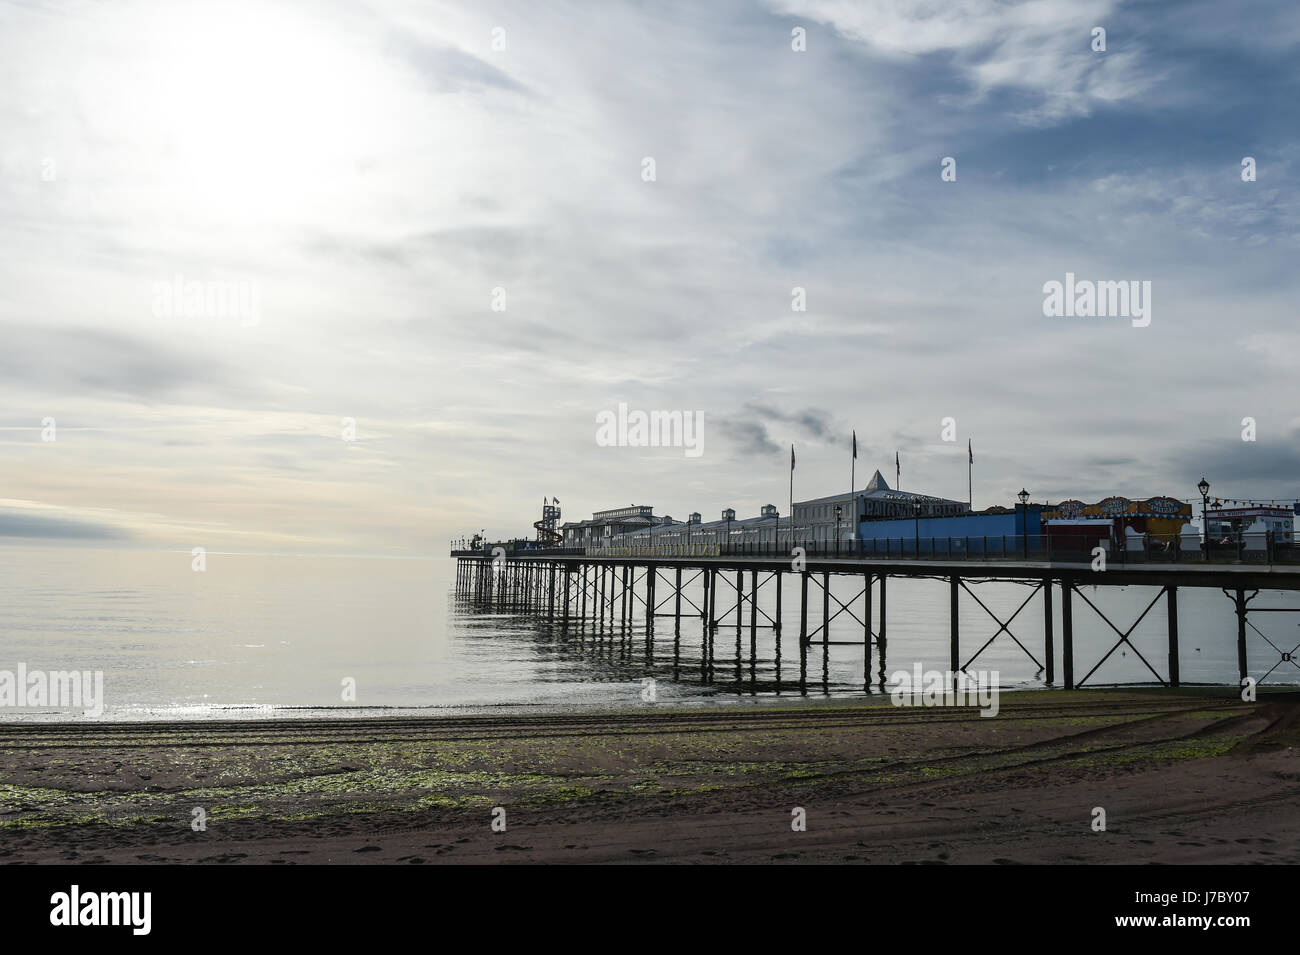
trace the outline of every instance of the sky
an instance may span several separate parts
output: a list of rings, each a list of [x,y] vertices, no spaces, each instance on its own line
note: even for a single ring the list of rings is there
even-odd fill
[[[903,488],[965,500],[971,442],[975,507],[1011,503],[1022,486],[1038,501],[1167,495],[1189,500],[1203,475],[1217,497],[1291,499],[1300,495],[1297,295],[1300,291],[1300,6],[1279,2],[1234,2],[791,0],[695,3],[163,2],[0,2],[0,539],[74,545],[406,556],[445,555],[450,537],[485,529],[490,537],[529,535],[543,498],[559,498],[566,520],[633,503],[675,516],[788,505],[790,445],[797,449],[796,500],[848,490],[851,432],[858,433],[857,486],[901,460]],[[1150,282],[1149,319],[1044,315],[1045,283],[1081,280]],[[700,415],[699,450],[598,441],[598,419],[620,408]]]

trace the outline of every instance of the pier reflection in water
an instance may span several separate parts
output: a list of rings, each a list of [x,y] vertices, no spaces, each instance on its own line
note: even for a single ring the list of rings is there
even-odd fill
[[[887,577],[876,574],[777,574],[759,569],[717,570],[711,592],[706,571],[661,567],[653,584],[645,568],[614,565],[571,572],[567,618],[563,609],[562,572],[552,590],[550,568],[483,564],[495,576],[489,583],[458,578],[454,604],[462,617],[514,618],[532,627],[534,646],[549,659],[583,663],[589,679],[635,682],[648,677],[673,680],[685,694],[780,695],[888,692],[895,670],[948,670],[953,656],[951,617],[954,606],[962,638],[959,669],[997,671],[1003,689],[1062,686],[1062,593],[1033,581],[969,578],[956,585],[947,577]],[[1159,606],[1168,598],[1162,587],[1118,586],[1096,588],[1081,584],[1075,590],[1071,632],[1077,682],[1092,685],[1159,685],[1168,681],[1169,617]],[[1236,684],[1236,606],[1217,589],[1180,588],[1173,612],[1181,616],[1179,675],[1185,684]],[[1264,631],[1249,633],[1253,656],[1267,672],[1268,658],[1291,649],[1276,626],[1296,629],[1292,614],[1276,614]],[[1259,596],[1280,609],[1300,609],[1295,593],[1272,590]],[[1300,668],[1284,665],[1267,674],[1270,683],[1298,683]],[[1045,617],[1051,619],[1056,638],[1049,661],[1043,635]]]

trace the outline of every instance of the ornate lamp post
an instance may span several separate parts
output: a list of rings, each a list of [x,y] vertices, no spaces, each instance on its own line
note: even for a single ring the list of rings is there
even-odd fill
[[[1022,511],[1022,544],[1023,556],[1026,561],[1028,556],[1027,547],[1028,514],[1027,505],[1030,495],[1023,487],[1021,491],[1018,495]]]
[[[1203,560],[1208,561],[1210,550],[1210,540],[1207,517],[1210,483],[1203,477],[1196,487],[1202,496],[1203,507],[1202,512],[1202,524],[1204,543],[1204,551]]]
[[[838,554],[840,546],[840,524],[842,512],[842,505],[836,504],[834,509],[835,519],[835,530],[836,552]]]

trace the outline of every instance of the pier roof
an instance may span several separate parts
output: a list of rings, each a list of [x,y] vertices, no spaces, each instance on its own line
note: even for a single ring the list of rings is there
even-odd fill
[[[902,500],[911,501],[915,500],[954,503],[963,503],[935,495],[898,490],[890,487],[878,468],[863,489],[850,492],[843,492],[813,499],[794,502],[799,505],[823,504],[846,501],[856,497],[862,497],[880,500]]]

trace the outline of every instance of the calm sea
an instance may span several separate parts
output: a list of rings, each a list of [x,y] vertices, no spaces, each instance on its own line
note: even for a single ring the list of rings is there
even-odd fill
[[[641,703],[644,678],[653,676],[658,701],[744,700],[759,703],[773,696],[776,660],[771,631],[759,633],[760,663],[750,678],[747,610],[741,692],[735,689],[735,627],[724,624],[716,636],[713,684],[703,682],[699,617],[686,619],[677,638],[671,619],[659,619],[649,653],[641,623],[629,632],[561,636],[532,617],[465,602],[452,592],[454,561],[208,554],[205,572],[192,571],[190,553],[10,545],[0,547],[0,671],[102,671],[104,683],[103,719],[189,719],[473,711],[505,706],[626,706]],[[948,588],[943,580],[890,580],[887,670],[948,667]],[[1183,683],[1236,683],[1236,625],[1231,603],[1219,590],[1179,591]],[[1138,652],[1163,676],[1168,672],[1165,603],[1157,602],[1131,636],[1088,681],[1092,684],[1155,682]],[[1300,614],[1256,614],[1248,641],[1252,675],[1262,675],[1279,657],[1300,642]],[[1045,676],[1037,664],[1003,632],[969,667],[999,672],[1003,688],[1041,688]],[[1076,676],[1085,675],[1118,638],[1083,601],[1075,600]],[[1157,593],[1147,588],[1083,590],[1122,629],[1128,628]],[[825,676],[833,694],[862,692],[862,648],[832,646]],[[963,660],[993,636],[999,625],[966,593],[961,594]],[[1009,629],[1040,662],[1043,656],[1041,595],[1034,596]],[[782,681],[798,678],[796,589],[786,583]],[[1031,592],[1021,585],[988,583],[974,588],[984,603],[1004,621]],[[0,706],[0,720],[69,718],[69,710]],[[832,624],[832,640],[861,640],[861,626],[844,613]],[[1300,607],[1295,595],[1262,591],[1253,606]],[[808,663],[812,693],[822,693],[821,648],[813,648]],[[845,580],[836,584],[835,595],[860,613],[859,587]],[[1300,668],[1283,662],[1268,682],[1300,683]],[[1060,681],[1059,590],[1056,602],[1057,676]],[[772,614],[775,597],[769,589],[758,606]],[[344,700],[347,687],[355,687],[355,700]]]

